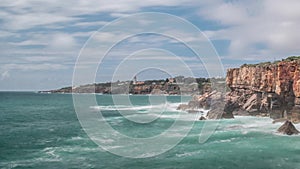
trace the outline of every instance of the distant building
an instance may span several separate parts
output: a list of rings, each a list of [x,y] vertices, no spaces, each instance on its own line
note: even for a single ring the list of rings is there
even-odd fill
[[[138,77],[134,76],[133,82],[134,86],[137,82],[137,78]]]
[[[138,81],[134,84],[139,85],[144,85],[146,83],[143,81]]]
[[[175,78],[168,78],[170,84],[171,83],[175,83]]]
[[[133,83],[133,85],[144,85],[146,83],[143,81],[139,81],[137,80],[137,76],[134,76]]]

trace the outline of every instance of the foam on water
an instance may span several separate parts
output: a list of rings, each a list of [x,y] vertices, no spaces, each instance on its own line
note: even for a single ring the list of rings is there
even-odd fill
[[[98,111],[122,111],[122,115],[126,118],[136,118],[140,117],[143,118],[142,116],[143,114],[147,114],[147,116],[152,116],[153,118],[172,119],[176,119],[184,121],[194,121],[198,120],[200,116],[206,116],[209,110],[200,109],[196,109],[195,112],[197,113],[187,113],[186,111],[178,110],[177,109],[180,104],[187,104],[185,103],[173,103],[167,102],[166,104],[152,105],[132,105],[128,106],[124,105],[105,105],[93,106],[89,107],[93,110]],[[113,117],[115,116],[107,118],[106,116],[107,120],[118,119],[122,118],[121,116]],[[177,118],[182,117],[179,119]]]
[[[150,105],[110,105],[102,106],[104,105],[96,106],[91,106],[90,108],[94,110],[114,110],[118,111],[123,110],[136,110],[140,111],[145,110],[159,110],[174,111],[178,111],[176,110],[180,103],[171,103],[167,102],[166,104]]]
[[[74,111],[71,95],[42,94],[30,93],[0,93],[0,103],[1,107],[0,116],[0,168],[31,168],[36,169],[43,168],[47,169],[58,168],[131,168],[135,169],[144,168],[204,168],[208,169],[223,168],[227,169],[244,168],[250,169],[263,168],[299,168],[300,136],[287,136],[279,135],[276,131],[283,123],[273,124],[271,118],[251,117],[235,117],[235,119],[209,120],[213,123],[218,123],[218,127],[208,140],[201,145],[198,140],[206,121],[198,121],[195,117],[199,117],[199,113],[194,114],[176,110],[180,102],[180,96],[169,97],[170,102],[163,105],[146,105],[147,96],[130,96],[135,106],[128,106],[120,105],[114,106],[110,95],[97,95],[99,106],[91,107],[97,114],[99,109],[115,130],[136,138],[151,137],[159,134],[167,129],[181,116],[180,120],[187,120],[194,124],[193,128],[187,136],[177,145],[172,149],[163,154],[151,158],[141,159],[132,159],[116,156],[102,149],[90,139],[81,127]],[[136,112],[141,114],[150,109],[149,113],[161,119],[149,124],[136,124],[128,120],[121,114],[117,112],[118,108],[128,112],[128,116],[137,116]],[[119,138],[115,137],[100,138],[99,142],[108,145],[108,149],[114,150],[118,149],[130,152],[137,147],[118,147],[113,143]],[[176,131],[168,135],[172,140],[182,136],[186,126],[182,125]],[[146,157],[154,153],[145,151],[142,156]],[[300,130],[300,124],[296,124],[296,128]],[[158,112],[165,108],[164,113]],[[101,133],[105,131],[99,129]]]

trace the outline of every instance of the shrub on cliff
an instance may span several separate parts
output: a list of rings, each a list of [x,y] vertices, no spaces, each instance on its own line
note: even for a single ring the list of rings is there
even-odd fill
[[[300,58],[300,56],[291,56],[287,58],[282,60],[283,61],[290,61],[299,60]]]

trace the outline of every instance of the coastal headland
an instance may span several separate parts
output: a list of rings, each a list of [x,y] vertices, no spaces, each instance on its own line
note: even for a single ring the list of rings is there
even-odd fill
[[[136,78],[134,80],[122,81],[99,83],[89,84],[80,86],[66,87],[60,89],[45,91],[39,91],[45,93],[90,93],[113,94],[156,94],[179,95],[185,95],[202,94],[210,91],[210,85],[211,87],[210,79],[206,78],[197,78],[178,76],[177,77],[158,80],[153,80],[137,81]],[[225,80],[224,78],[221,80]]]
[[[210,79],[206,78],[186,78],[182,76],[162,80],[132,81],[113,82],[93,84],[74,87],[68,87],[55,90],[45,91],[43,92],[56,93],[91,93],[114,94],[156,94],[179,95],[193,95],[192,100],[185,104],[179,105],[178,110],[183,110],[189,112],[196,112],[205,109],[209,110],[206,117],[199,118],[202,119],[234,118],[234,116],[260,116],[274,118],[274,123],[288,121],[294,123],[300,123],[300,57],[292,56],[280,61],[259,63],[257,64],[245,64],[238,68],[231,68],[227,70],[226,79],[219,78],[219,79],[214,78]],[[215,84],[221,84],[220,86]]]
[[[226,81],[226,86],[231,89],[227,92],[222,92],[222,90],[215,90],[199,95],[195,95],[191,101],[187,104],[180,105],[178,109],[189,111],[197,109],[209,109],[209,111],[206,118],[210,119],[229,118],[234,118],[235,115],[244,116],[260,116],[272,118],[274,123],[286,121],[286,125],[300,122],[300,57],[293,57],[274,62],[267,62],[255,64],[245,64],[238,68],[232,68],[227,70]],[[299,132],[293,132],[296,134]]]

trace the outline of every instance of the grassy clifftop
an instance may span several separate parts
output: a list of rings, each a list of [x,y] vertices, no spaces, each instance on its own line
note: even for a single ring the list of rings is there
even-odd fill
[[[255,64],[244,64],[240,67],[242,67],[249,66],[247,67],[256,66],[263,66],[272,64],[276,64],[280,62],[286,61],[287,62],[291,61],[300,60],[300,56],[292,56],[285,58],[286,59],[279,60],[272,62],[263,62]]]

